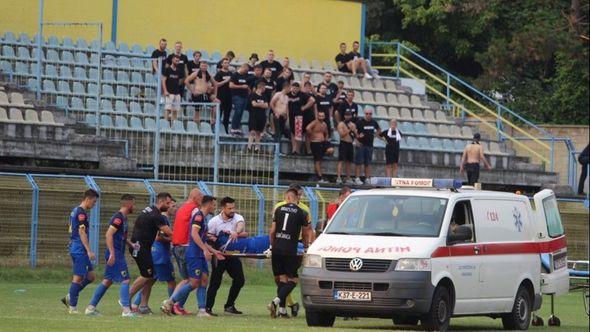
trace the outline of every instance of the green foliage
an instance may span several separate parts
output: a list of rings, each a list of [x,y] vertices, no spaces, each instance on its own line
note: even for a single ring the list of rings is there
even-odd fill
[[[406,40],[418,47],[424,55],[491,95],[503,96],[501,102],[525,116],[541,122],[587,124],[589,111],[588,38],[588,0],[557,1],[545,0],[524,0],[516,1],[494,0],[375,0],[368,3],[368,33],[378,35],[384,40]]]

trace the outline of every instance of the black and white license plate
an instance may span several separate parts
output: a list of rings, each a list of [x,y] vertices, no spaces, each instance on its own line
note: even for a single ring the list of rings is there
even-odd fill
[[[347,301],[353,301],[366,302],[371,301],[372,297],[372,293],[369,291],[354,291],[338,290],[334,290],[333,295],[333,296],[335,300]]]

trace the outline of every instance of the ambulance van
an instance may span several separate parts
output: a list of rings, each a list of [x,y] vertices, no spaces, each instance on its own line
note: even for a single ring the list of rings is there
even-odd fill
[[[301,292],[308,326],[332,326],[336,317],[371,317],[392,319],[395,324],[416,325],[420,322],[423,328],[429,330],[447,330],[451,317],[470,316],[485,316],[502,319],[503,326],[507,329],[525,330],[529,327],[532,312],[540,308],[543,293],[559,295],[568,292],[567,250],[564,232],[554,193],[549,190],[543,190],[534,196],[534,210],[527,197],[511,193],[475,190],[471,187],[462,189],[460,180],[444,179],[394,179],[378,178],[373,180],[376,185],[389,187],[355,192],[342,203],[324,231],[310,247],[304,257],[301,278]],[[551,267],[547,272],[541,270],[540,254],[549,254]]]

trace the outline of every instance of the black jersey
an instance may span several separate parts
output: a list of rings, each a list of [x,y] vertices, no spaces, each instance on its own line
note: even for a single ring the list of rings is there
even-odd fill
[[[150,206],[143,209],[141,213],[138,215],[134,225],[131,241],[134,242],[138,241],[142,247],[152,248],[151,247],[159,230],[159,228],[166,225],[166,221],[162,217],[161,213],[158,208],[154,206]]]
[[[310,222],[309,214],[295,204],[291,203],[279,207],[274,211],[273,221],[276,227],[275,238],[272,244],[272,249],[273,253],[288,255],[297,255],[297,250],[298,242],[302,227],[308,226]]]

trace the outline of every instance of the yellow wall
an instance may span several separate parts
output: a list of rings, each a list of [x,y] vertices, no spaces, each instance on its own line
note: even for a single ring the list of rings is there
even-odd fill
[[[238,54],[258,53],[262,58],[270,47],[279,55],[299,59],[332,60],[338,51],[338,44],[342,41],[349,43],[360,38],[361,20],[361,3],[354,1],[328,0],[184,0],[166,1],[144,0],[119,0],[118,15],[117,41],[130,44],[155,45],[160,38],[167,38],[170,44],[177,40],[183,41],[185,48],[202,49],[210,52],[217,50],[224,52],[231,49]],[[102,21],[104,26],[104,40],[110,40],[112,0],[45,0],[45,21]],[[32,35],[37,32],[38,12],[38,0],[0,0],[0,32],[11,30],[17,35],[22,32]],[[89,40],[96,39],[96,29],[79,27],[75,28],[45,27],[44,35],[70,36],[74,39],[83,37]]]

